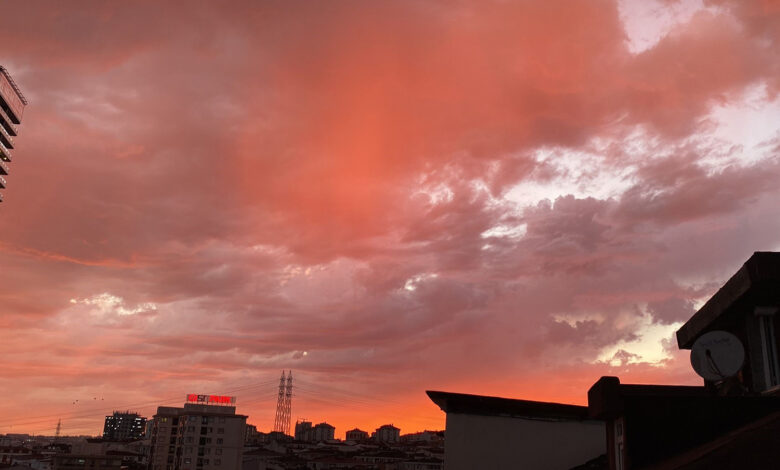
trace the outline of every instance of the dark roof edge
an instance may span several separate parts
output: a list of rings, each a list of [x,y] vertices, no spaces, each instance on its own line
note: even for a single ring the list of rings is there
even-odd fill
[[[780,265],[780,252],[755,252],[733,276],[676,332],[676,335],[679,349],[690,349],[695,341],[713,321],[726,312],[736,302],[755,284],[765,278],[773,277],[773,269],[766,269],[773,265]]]
[[[587,406],[515,399],[438,391],[425,391],[430,399],[446,413],[483,415],[484,416],[523,417],[531,419],[564,420],[591,420],[588,415],[588,410]]]

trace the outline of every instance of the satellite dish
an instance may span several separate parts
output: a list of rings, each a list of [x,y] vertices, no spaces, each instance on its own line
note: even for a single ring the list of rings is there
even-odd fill
[[[696,373],[706,380],[712,382],[721,381],[738,373],[742,367],[745,355],[742,344],[736,336],[726,331],[711,331],[699,337],[691,348],[691,363]]]

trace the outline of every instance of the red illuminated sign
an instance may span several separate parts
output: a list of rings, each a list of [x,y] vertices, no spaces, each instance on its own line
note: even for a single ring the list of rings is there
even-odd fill
[[[211,404],[228,405],[233,405],[236,401],[236,397],[230,396],[209,395],[187,394],[187,403]]]

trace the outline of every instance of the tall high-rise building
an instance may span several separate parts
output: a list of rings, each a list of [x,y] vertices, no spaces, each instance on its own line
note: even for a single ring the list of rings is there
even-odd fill
[[[5,189],[7,183],[4,176],[8,175],[9,169],[8,164],[12,159],[12,151],[15,146],[14,139],[18,134],[17,126],[21,123],[23,112],[27,102],[24,96],[5,67],[0,64],[0,189]],[[1,193],[0,195],[0,202],[4,201]]]
[[[112,415],[105,417],[103,434],[103,438],[107,440],[129,440],[140,439],[144,437],[146,425],[146,418],[141,416],[137,413],[133,413],[128,411],[124,412],[114,411]]]
[[[187,400],[183,407],[158,407],[157,413],[153,418],[150,457],[150,470],[241,470],[246,422],[247,416],[236,414],[235,399],[231,397],[208,395],[188,395]]]

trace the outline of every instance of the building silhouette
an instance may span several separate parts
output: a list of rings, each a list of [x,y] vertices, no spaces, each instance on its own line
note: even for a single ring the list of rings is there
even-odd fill
[[[112,415],[105,417],[103,434],[103,438],[107,440],[131,440],[143,438],[145,433],[147,419],[138,414],[127,411],[124,412],[114,411]]]
[[[400,440],[400,429],[390,424],[379,426],[372,435],[372,437],[376,442],[381,443],[398,443]]]
[[[216,403],[185,403],[183,407],[159,407],[153,418],[149,470],[241,470],[247,416],[236,414],[236,407],[230,404],[224,405]]]
[[[356,429],[348,430],[346,433],[345,439],[348,441],[352,441],[356,442],[365,441],[369,439],[369,433],[365,431],[355,428]]]
[[[18,126],[21,122],[24,110],[27,104],[27,101],[17,85],[5,67],[0,64],[0,189],[5,189],[7,185],[7,180],[3,177],[8,175],[10,169],[8,164],[12,161],[13,156],[12,152],[16,145],[14,139],[18,134]],[[3,197],[0,193],[0,202],[3,202]]]
[[[780,371],[778,367],[778,342],[780,328],[780,252],[755,252],[743,265],[677,332],[678,348],[691,349],[701,339],[708,345],[703,357],[714,374],[700,386],[625,384],[617,377],[602,377],[588,390],[588,407],[563,404],[431,391],[427,394],[446,414],[445,449],[444,465],[447,470],[541,468],[568,470],[699,469],[717,470],[777,468],[780,457]],[[707,334],[736,338],[738,353],[703,339]],[[738,367],[732,372],[722,366],[736,362]]]
[[[295,428],[295,440],[306,442],[319,442],[333,440],[335,433],[335,427],[325,422],[319,423],[313,426],[310,421],[303,420],[296,422]]]

